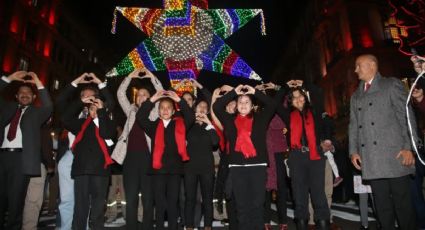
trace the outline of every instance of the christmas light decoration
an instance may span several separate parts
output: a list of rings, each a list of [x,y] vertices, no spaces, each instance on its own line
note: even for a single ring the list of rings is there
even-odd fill
[[[149,37],[142,42],[125,57],[117,66],[107,73],[108,77],[127,75],[135,69],[145,67],[152,71],[168,71],[172,86],[176,85],[183,79],[197,78],[202,69],[255,80],[261,80],[260,76],[235,52],[223,41],[246,24],[257,15],[261,14],[261,32],[265,36],[265,23],[262,9],[208,9],[208,0],[164,0],[163,4],[164,9],[135,8],[127,7],[115,7],[111,33],[116,33],[117,13],[120,13]],[[193,86],[186,84],[181,84],[179,92],[188,91],[193,92]]]
[[[399,51],[406,55],[412,55],[410,48],[417,48],[425,46],[425,0],[402,0],[394,1],[388,0],[389,5],[392,7],[393,11],[391,15],[396,18],[396,26],[400,29],[400,34],[398,34],[399,44]]]

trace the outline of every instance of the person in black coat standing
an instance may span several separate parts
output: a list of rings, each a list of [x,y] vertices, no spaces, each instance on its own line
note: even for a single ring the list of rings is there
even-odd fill
[[[284,109],[286,114],[289,126],[289,132],[286,134],[289,139],[290,152],[288,162],[289,167],[295,206],[294,214],[298,229],[303,230],[308,228],[307,224],[309,217],[308,201],[310,194],[314,210],[314,218],[317,229],[329,229],[330,212],[325,193],[325,169],[326,157],[322,154],[331,148],[331,134],[325,131],[330,129],[324,128],[321,115],[322,111],[319,102],[313,106],[310,104],[308,95],[305,89],[301,87],[304,83],[300,80],[293,80],[286,83],[290,88],[288,100],[291,104],[292,110],[288,109]]]
[[[214,162],[213,151],[214,147],[218,145],[219,139],[214,127],[208,117],[209,108],[209,104],[207,100],[198,100],[195,105],[196,122],[189,131],[187,137],[187,149],[191,160],[185,164],[184,172],[184,181],[186,194],[185,205],[185,219],[186,229],[193,230],[195,226],[194,220],[195,218],[195,208],[198,184],[200,183],[202,198],[202,204],[204,216],[204,224],[205,230],[211,230],[213,218],[213,198],[214,176]]]
[[[234,195],[236,205],[238,221],[238,229],[243,230],[255,230],[264,228],[263,216],[265,196],[266,170],[268,162],[267,158],[266,141],[266,133],[270,120],[275,113],[276,103],[266,95],[250,86],[239,85],[236,88],[217,100],[214,105],[214,112],[223,125],[225,135],[229,145],[229,177],[231,185],[231,190]],[[225,109],[226,105],[237,96],[237,112],[236,116],[228,114]],[[253,96],[265,107],[254,113]]]
[[[185,100],[181,100],[179,96],[173,91],[159,91],[148,100],[143,103],[136,115],[137,121],[151,139],[153,148],[152,155],[152,167],[151,172],[153,176],[152,180],[154,192],[154,199],[156,207],[156,229],[164,229],[165,210],[167,211],[168,223],[168,229],[177,230],[178,206],[178,201],[181,179],[183,172],[183,162],[190,160],[186,148],[186,130],[189,130],[194,122],[195,118],[193,111],[189,108]],[[152,121],[149,119],[149,115],[156,101],[159,101],[159,119]],[[183,117],[173,117],[175,112],[175,103],[178,103]]]
[[[74,102],[63,115],[63,121],[65,128],[76,136],[71,148],[74,154],[74,158],[72,166],[71,175],[74,179],[74,185],[75,203],[73,221],[73,229],[79,230],[83,230],[87,229],[87,223],[89,211],[90,211],[91,229],[104,229],[104,209],[110,174],[110,166],[113,162],[110,156],[110,151],[109,146],[113,145],[111,140],[115,135],[115,124],[109,117],[105,108],[102,100],[93,96],[90,96]],[[78,118],[77,114],[81,111],[84,105],[88,106],[89,112],[87,118]]]
[[[24,84],[19,86],[16,96],[17,102],[7,102],[0,99],[0,126],[3,131],[0,132],[0,144],[1,142],[0,155],[0,228],[20,230],[22,225],[22,213],[24,206],[25,197],[30,176],[39,176],[41,173],[41,143],[40,132],[42,124],[49,118],[53,108],[49,94],[36,74],[32,72],[18,71],[7,77],[3,77],[0,81],[0,90],[3,90],[10,82],[15,81],[24,82]],[[41,106],[34,106],[33,103],[36,97],[32,84],[36,84],[41,102]],[[8,213],[7,221],[4,225],[6,211]]]

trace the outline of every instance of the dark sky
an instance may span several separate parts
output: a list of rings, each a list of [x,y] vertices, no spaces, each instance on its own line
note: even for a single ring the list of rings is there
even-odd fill
[[[259,15],[225,41],[267,82],[276,67],[284,50],[288,39],[297,19],[297,8],[302,9],[304,0],[293,1],[287,0],[211,0],[209,3],[209,8],[247,8],[251,9],[256,8],[260,8],[264,10],[266,22],[267,36],[261,36],[261,23]],[[113,67],[146,37],[141,31],[119,14],[117,22],[117,34],[113,36],[110,32],[114,6],[127,6],[153,8],[162,8],[162,0],[91,0],[87,1],[79,0],[64,0],[63,3],[74,15],[92,31],[100,48],[99,53],[101,61],[105,64],[107,70]],[[232,76],[205,71],[201,71],[199,78],[200,82],[211,87],[224,84],[230,84],[234,85],[240,82],[245,82],[240,79],[235,81]],[[162,81],[168,82],[167,74],[164,72],[154,73],[159,76]]]

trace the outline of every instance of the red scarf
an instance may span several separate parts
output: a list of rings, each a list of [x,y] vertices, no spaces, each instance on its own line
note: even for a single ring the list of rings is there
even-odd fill
[[[317,150],[316,144],[315,125],[312,113],[310,110],[305,114],[304,124],[308,145],[310,156],[310,160],[319,160],[320,156]],[[301,146],[302,132],[302,118],[300,112],[297,110],[293,110],[290,115],[290,128],[291,134],[290,132],[291,149],[301,149],[302,145]]]
[[[165,146],[164,141],[164,122],[161,120],[159,120],[156,130],[153,157],[153,168],[158,169],[162,168],[162,158],[164,151]],[[186,147],[186,130],[184,121],[181,117],[177,117],[173,119],[175,122],[175,140],[177,144],[178,152],[184,162],[189,160],[189,158]]]
[[[98,143],[103,153],[104,159],[105,161],[104,166],[105,170],[109,165],[113,164],[113,161],[110,156],[108,150],[106,143],[100,136],[99,132],[99,128],[95,125],[95,135]],[[84,133],[89,124],[93,121],[93,118],[89,116],[82,125],[81,128],[80,132],[77,135],[73,143],[71,148],[74,153],[75,146],[83,139]]]
[[[235,151],[240,152],[244,155],[245,158],[251,158],[256,156],[256,150],[252,142],[251,137],[253,119],[252,116],[247,116],[237,115],[237,116],[234,122],[237,130],[237,137],[235,145]]]

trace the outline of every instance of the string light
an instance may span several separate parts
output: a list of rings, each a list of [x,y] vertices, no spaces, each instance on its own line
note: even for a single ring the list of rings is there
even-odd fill
[[[255,80],[261,81],[260,76],[235,52],[223,41],[259,14],[261,15],[261,33],[265,36],[265,21],[262,9],[208,9],[208,0],[163,0],[164,9],[157,9],[122,7],[115,7],[111,32],[116,33],[117,13],[119,12],[143,32],[149,36],[126,56],[117,66],[107,73],[108,77],[127,75],[135,69],[145,67],[152,71],[168,71],[172,86],[178,85],[181,80],[186,79],[196,78],[202,69]],[[190,83],[184,83],[177,91],[181,93],[185,91],[194,92],[194,86]]]

